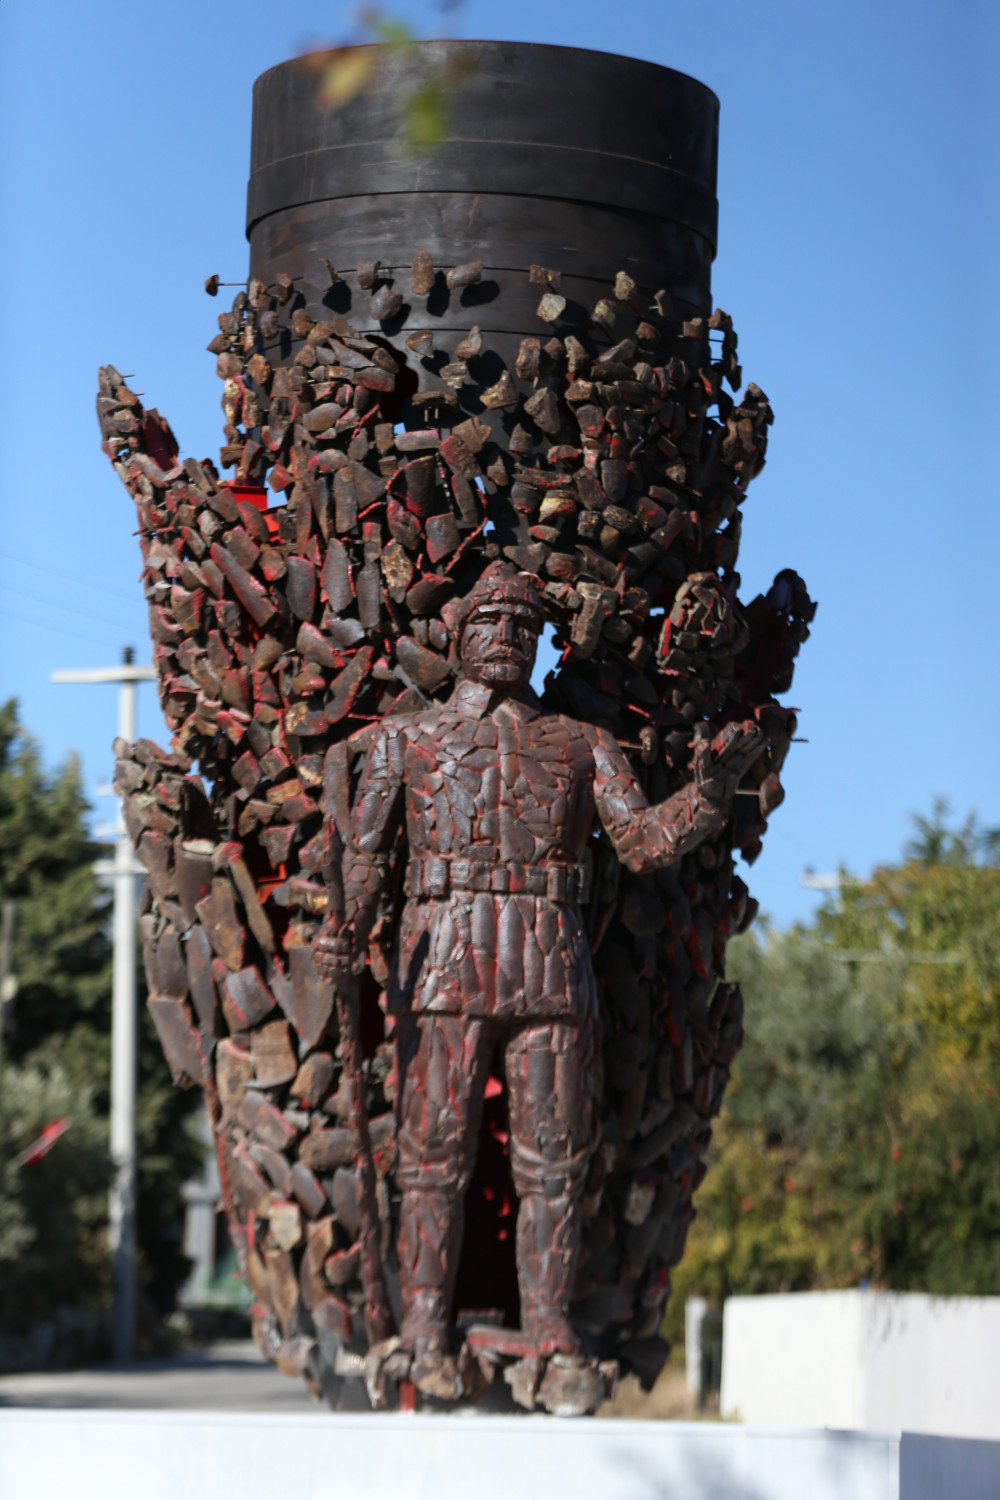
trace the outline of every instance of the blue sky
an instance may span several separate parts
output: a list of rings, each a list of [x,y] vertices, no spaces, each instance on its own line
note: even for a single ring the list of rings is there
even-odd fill
[[[799,884],[803,868],[867,870],[898,852],[912,811],[927,811],[934,795],[999,825],[996,587],[1000,534],[992,449],[997,348],[998,12],[984,1],[718,0],[713,4],[472,1],[451,12],[401,1],[388,9],[418,31],[579,45],[643,57],[694,74],[721,97],[720,236],[714,299],[735,317],[746,376],[764,387],[777,413],[767,468],[746,503],[741,563],[745,598],[767,585],[780,566],[797,567],[821,605],[790,696],[802,710],[800,744],[785,767],[788,795],[748,881],[779,924],[807,915],[817,899]],[[206,346],[220,307],[200,290],[206,275],[245,276],[244,203],[253,77],[306,45],[349,36],[352,9],[260,0],[120,4],[6,0],[0,10],[0,281],[4,289],[0,570],[0,698],[15,695],[50,764],[78,749],[89,793],[109,774],[115,689],[51,685],[53,668],[110,664],[128,642],[149,658],[131,505],[101,454],[93,407],[97,364],[111,360],[170,418],[185,453],[214,454],[220,443],[219,387]],[[140,732],[162,737],[152,688],[140,689]]]

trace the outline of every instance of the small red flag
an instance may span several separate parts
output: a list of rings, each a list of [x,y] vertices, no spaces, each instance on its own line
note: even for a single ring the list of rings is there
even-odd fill
[[[45,1157],[57,1141],[70,1127],[72,1120],[68,1117],[63,1117],[46,1125],[39,1136],[16,1159],[18,1165],[35,1164]]]

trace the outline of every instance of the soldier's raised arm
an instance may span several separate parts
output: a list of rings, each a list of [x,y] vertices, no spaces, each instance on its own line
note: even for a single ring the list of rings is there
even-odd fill
[[[726,825],[737,783],[764,749],[764,739],[755,724],[731,724],[711,742],[696,746],[693,777],[686,785],[660,804],[650,805],[627,758],[612,735],[601,729],[590,730],[595,766],[594,793],[598,814],[620,860],[634,873],[646,873],[676,861]]]

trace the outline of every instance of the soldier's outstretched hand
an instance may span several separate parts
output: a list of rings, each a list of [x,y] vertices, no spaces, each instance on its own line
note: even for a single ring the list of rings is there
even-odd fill
[[[728,723],[713,739],[699,741],[695,746],[693,767],[696,784],[705,797],[714,802],[724,802],[732,797],[746,773],[765,751],[766,739],[759,727],[751,720]]]

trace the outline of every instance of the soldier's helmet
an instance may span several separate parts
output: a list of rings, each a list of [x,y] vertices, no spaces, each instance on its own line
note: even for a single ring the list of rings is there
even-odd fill
[[[529,608],[536,620],[536,629],[540,631],[544,622],[544,608],[538,582],[532,574],[517,570],[513,564],[503,560],[495,560],[489,564],[470,591],[462,598],[451,602],[441,610],[454,644],[458,645],[466,625],[481,608],[499,603],[516,603]]]

